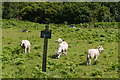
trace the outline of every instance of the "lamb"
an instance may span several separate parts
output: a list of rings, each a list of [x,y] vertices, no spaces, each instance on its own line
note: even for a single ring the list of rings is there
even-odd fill
[[[24,53],[30,53],[30,42],[27,40],[22,40],[20,44],[20,46],[24,49],[25,49]]]
[[[93,57],[95,61],[95,63],[100,53],[104,50],[102,46],[98,46],[98,49],[89,49],[87,53],[87,65],[91,65],[91,60]]]
[[[67,55],[68,45],[66,41],[65,41],[60,38],[59,38],[55,41],[57,42],[61,42],[58,46],[58,50],[56,54],[57,54],[57,58],[59,59],[60,57],[60,53],[63,53],[66,57]]]

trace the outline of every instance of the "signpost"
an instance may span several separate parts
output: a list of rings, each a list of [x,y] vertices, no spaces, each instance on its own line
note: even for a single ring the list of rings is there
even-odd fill
[[[46,67],[47,55],[47,50],[48,42],[48,38],[51,38],[51,31],[47,31],[49,30],[49,26],[45,26],[45,30],[43,31],[41,31],[41,38],[44,38],[44,47],[43,56],[42,69],[43,72],[46,72]]]

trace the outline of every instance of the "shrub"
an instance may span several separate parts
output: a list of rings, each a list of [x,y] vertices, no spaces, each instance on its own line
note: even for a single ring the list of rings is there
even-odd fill
[[[92,71],[92,76],[99,76],[97,75],[102,76],[103,74],[104,73],[100,70],[97,70],[93,72]]]
[[[43,48],[39,45],[35,45],[34,48],[34,49],[38,49]]]
[[[21,58],[17,58],[13,61],[16,61],[13,63],[17,65],[24,64],[24,62],[25,60]]]

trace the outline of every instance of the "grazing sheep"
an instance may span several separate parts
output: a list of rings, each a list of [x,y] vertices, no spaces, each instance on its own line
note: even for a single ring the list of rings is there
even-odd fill
[[[96,62],[97,58],[102,51],[104,50],[102,46],[98,46],[98,49],[89,49],[87,53],[87,65],[90,65],[91,64],[91,60],[93,57]]]
[[[24,53],[28,53],[26,52],[30,53],[30,42],[27,40],[22,40],[21,44],[19,45],[24,49],[25,49]]]
[[[55,41],[58,42],[62,42],[58,45],[57,58],[60,58],[60,54],[61,52],[66,56],[67,56],[67,52],[68,46],[67,42],[66,42],[60,38],[59,38]]]

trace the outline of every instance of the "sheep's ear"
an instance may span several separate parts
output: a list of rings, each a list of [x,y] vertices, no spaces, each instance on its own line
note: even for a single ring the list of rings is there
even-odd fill
[[[102,46],[98,46],[98,50],[100,47]]]
[[[23,44],[25,43],[21,42],[21,46],[23,46]]]
[[[21,46],[21,43],[18,45]]]
[[[20,43],[20,46],[22,46],[22,43]]]
[[[62,38],[57,38],[60,39]]]
[[[101,45],[98,46],[103,47]]]

